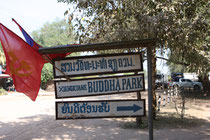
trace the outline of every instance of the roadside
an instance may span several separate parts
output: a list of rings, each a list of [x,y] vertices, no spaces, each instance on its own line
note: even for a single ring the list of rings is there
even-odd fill
[[[37,102],[33,102],[27,97],[21,93],[12,93],[6,96],[0,96],[0,139],[11,140],[27,140],[31,139],[36,140],[36,139],[49,140],[96,140],[100,139],[109,140],[111,139],[116,140],[139,140],[137,139],[148,140],[147,121],[147,117],[143,118],[144,125],[140,127],[135,127],[135,118],[95,119],[62,120],[55,120],[55,98],[53,92],[41,92],[37,98]],[[209,99],[205,100],[194,100],[196,101],[191,100],[186,102],[186,119],[183,119],[184,123],[180,123],[180,121],[177,117],[174,110],[173,105],[162,108],[154,124],[154,139],[159,140],[179,140],[183,139],[190,140],[208,140],[210,137],[210,120],[209,116],[210,110],[210,106]],[[111,99],[124,98],[135,98],[135,92],[130,94],[124,94],[109,96],[101,96],[97,97],[101,99],[107,98]],[[147,99],[147,93],[142,93],[142,98]],[[89,99],[90,100],[96,99],[96,96],[89,98],[83,98],[83,100]],[[82,98],[77,98],[77,100]]]

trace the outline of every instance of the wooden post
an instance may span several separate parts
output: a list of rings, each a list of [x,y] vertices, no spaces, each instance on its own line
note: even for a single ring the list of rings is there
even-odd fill
[[[141,125],[142,124],[142,120],[141,117],[136,117],[136,123],[137,125]],[[141,100],[141,92],[139,90],[137,93],[137,99],[140,100]]]
[[[136,124],[140,126],[142,124],[142,120],[141,117],[137,117],[136,120]],[[137,93],[137,100],[141,100],[141,92],[139,90]],[[135,75],[139,74],[137,73],[139,72],[135,72]],[[138,52],[140,52],[139,48],[138,47]],[[143,55],[142,58],[143,60]]]
[[[153,97],[152,90],[153,84],[152,79],[153,81],[152,72],[152,47],[148,47],[147,50],[147,59],[148,75],[148,125],[149,129],[148,127],[149,131],[149,140],[153,140],[153,114],[154,116],[153,111],[154,111],[153,108]]]

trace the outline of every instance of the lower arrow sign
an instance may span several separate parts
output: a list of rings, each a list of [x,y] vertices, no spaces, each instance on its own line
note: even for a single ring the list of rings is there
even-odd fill
[[[135,104],[132,105],[134,106],[119,106],[117,107],[117,111],[131,111],[135,112],[143,108]]]

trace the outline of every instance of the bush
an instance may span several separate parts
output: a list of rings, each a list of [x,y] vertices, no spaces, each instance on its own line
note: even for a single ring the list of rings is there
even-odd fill
[[[48,64],[45,64],[42,70],[41,81],[41,87],[42,89],[46,89],[46,83],[49,81],[53,80],[53,68],[52,64],[46,63]]]

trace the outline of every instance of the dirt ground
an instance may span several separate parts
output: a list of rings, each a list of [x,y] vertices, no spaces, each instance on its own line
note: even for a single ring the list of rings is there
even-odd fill
[[[119,118],[89,119],[67,120],[55,120],[55,98],[53,92],[40,92],[35,102],[32,101],[27,97],[21,93],[8,93],[10,95],[0,96],[0,139],[7,140],[147,140],[148,138],[147,117],[142,118],[143,120],[141,127],[135,125],[135,118]],[[172,102],[164,107],[161,105],[160,111],[157,115],[157,119],[154,123],[154,139],[157,140],[210,140],[210,100],[208,96],[206,99],[192,99],[186,100],[185,108],[186,107],[184,120],[180,120],[174,108],[174,104]],[[124,94],[109,96],[100,96],[96,99],[126,99],[135,98],[136,93],[132,93],[128,94]],[[73,100],[92,100],[97,98],[95,96],[90,98],[79,98]],[[142,98],[147,99],[147,93],[143,93]],[[177,106],[181,103],[177,102]]]

